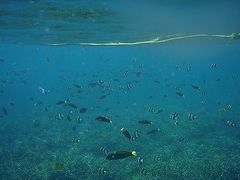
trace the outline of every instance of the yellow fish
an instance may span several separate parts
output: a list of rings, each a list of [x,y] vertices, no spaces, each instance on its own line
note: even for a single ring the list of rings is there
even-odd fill
[[[56,162],[52,165],[52,169],[55,170],[60,170],[64,168],[64,164],[61,162]]]
[[[135,102],[131,104],[133,105],[131,106],[137,106],[137,102]]]
[[[107,134],[105,133],[100,133],[100,137],[105,138],[107,138]]]
[[[219,112],[221,113],[226,112],[226,109],[224,108],[219,108],[218,111]]]

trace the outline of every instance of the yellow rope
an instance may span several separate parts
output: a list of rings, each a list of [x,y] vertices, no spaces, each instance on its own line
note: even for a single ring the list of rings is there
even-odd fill
[[[167,36],[166,38],[155,38],[151,40],[142,41],[134,42],[115,42],[97,43],[80,43],[70,44],[73,45],[92,46],[131,46],[136,45],[151,44],[155,44],[164,43],[166,42],[178,40],[185,39],[200,37],[207,37],[211,38],[212,37],[219,38],[236,39],[240,39],[240,33],[233,33],[229,35],[213,34],[203,34],[185,35],[170,35],[174,37],[171,37]],[[56,46],[71,45],[67,43],[55,43],[53,44],[48,44],[48,45],[52,46]]]

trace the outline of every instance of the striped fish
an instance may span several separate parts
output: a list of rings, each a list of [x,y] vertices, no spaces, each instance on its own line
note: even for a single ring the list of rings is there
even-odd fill
[[[156,109],[155,108],[150,106],[148,109],[149,112],[154,113],[156,112]]]
[[[140,165],[144,163],[144,159],[140,157],[139,156],[137,160]]]
[[[105,169],[100,167],[100,169],[99,167],[97,172],[99,173],[97,174],[103,175],[107,175],[108,173]]]
[[[145,175],[146,177],[149,173],[148,170],[147,170],[144,168],[141,169],[141,174]]]
[[[236,127],[235,126],[234,122],[228,120],[227,122],[226,122],[228,126],[232,127]]]
[[[140,137],[142,133],[140,130],[135,130],[132,137],[131,138],[132,143],[134,141]]]
[[[188,115],[188,119],[191,120],[196,120],[197,119],[197,115],[192,113],[189,113]]]
[[[64,117],[63,113],[58,113],[56,117],[56,119],[60,120],[64,118]]]
[[[23,180],[31,180],[32,179],[30,175],[27,175],[25,179]]]
[[[104,153],[106,155],[108,155],[108,150],[104,147],[100,147],[100,151]]]
[[[169,118],[173,120],[177,121],[178,119],[179,114],[175,112],[171,113],[171,114]]]
[[[157,155],[154,156],[154,161],[160,161],[161,159],[162,158]]]
[[[80,139],[76,138],[73,138],[73,142],[76,143],[80,143]]]

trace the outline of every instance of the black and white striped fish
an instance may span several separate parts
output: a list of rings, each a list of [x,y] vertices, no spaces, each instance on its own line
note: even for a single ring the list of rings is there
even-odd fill
[[[60,120],[64,118],[64,114],[62,113],[58,113],[56,117],[56,119]]]
[[[103,86],[104,82],[103,80],[97,80],[96,84],[100,86]]]
[[[133,88],[133,84],[130,82],[128,82],[126,86],[127,91],[128,90],[131,90]]]
[[[97,174],[103,175],[107,175],[108,173],[105,169],[100,167],[101,168],[98,168],[97,172],[99,173]]]
[[[179,142],[183,143],[185,140],[185,138],[183,137],[179,137]]]
[[[132,137],[131,136],[131,141],[135,141],[137,139],[142,135],[142,131],[138,130],[135,130]]]
[[[104,147],[100,147],[100,151],[104,153],[106,155],[108,155],[108,150]]]
[[[76,122],[79,123],[83,122],[82,121],[82,118],[79,116],[76,117]]]
[[[31,180],[32,179],[30,175],[27,175],[25,179],[23,180]]]
[[[148,170],[147,170],[144,168],[141,169],[141,174],[145,175],[146,177],[149,173]]]
[[[80,139],[76,138],[73,138],[73,142],[76,143],[80,143]]]
[[[69,112],[67,116],[67,120],[70,121],[72,120],[70,116],[73,112],[74,111],[69,111]]]
[[[138,157],[138,159],[137,160],[140,165],[144,163],[144,159],[142,157]]]
[[[149,112],[154,113],[156,112],[156,109],[155,108],[150,106],[148,109]]]
[[[160,161],[161,159],[162,158],[157,155],[154,156],[154,161]]]
[[[227,120],[229,121],[226,122],[228,126],[233,127],[235,127],[235,123],[231,121]]]
[[[196,120],[197,119],[197,115],[192,113],[189,113],[188,115],[188,119],[191,120]]]
[[[211,63],[211,68],[216,68],[217,66],[216,62],[215,64],[214,62],[212,65]]]
[[[176,121],[178,120],[179,114],[175,112],[171,113],[171,114],[169,118]]]

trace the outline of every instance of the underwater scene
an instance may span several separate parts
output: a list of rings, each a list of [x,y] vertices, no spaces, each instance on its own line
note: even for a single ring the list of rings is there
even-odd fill
[[[110,0],[70,0],[43,0],[0,0],[0,142],[0,180],[7,180],[184,180],[192,179],[207,180],[240,180],[240,10],[240,2],[236,0],[205,1],[175,0],[124,1]]]

